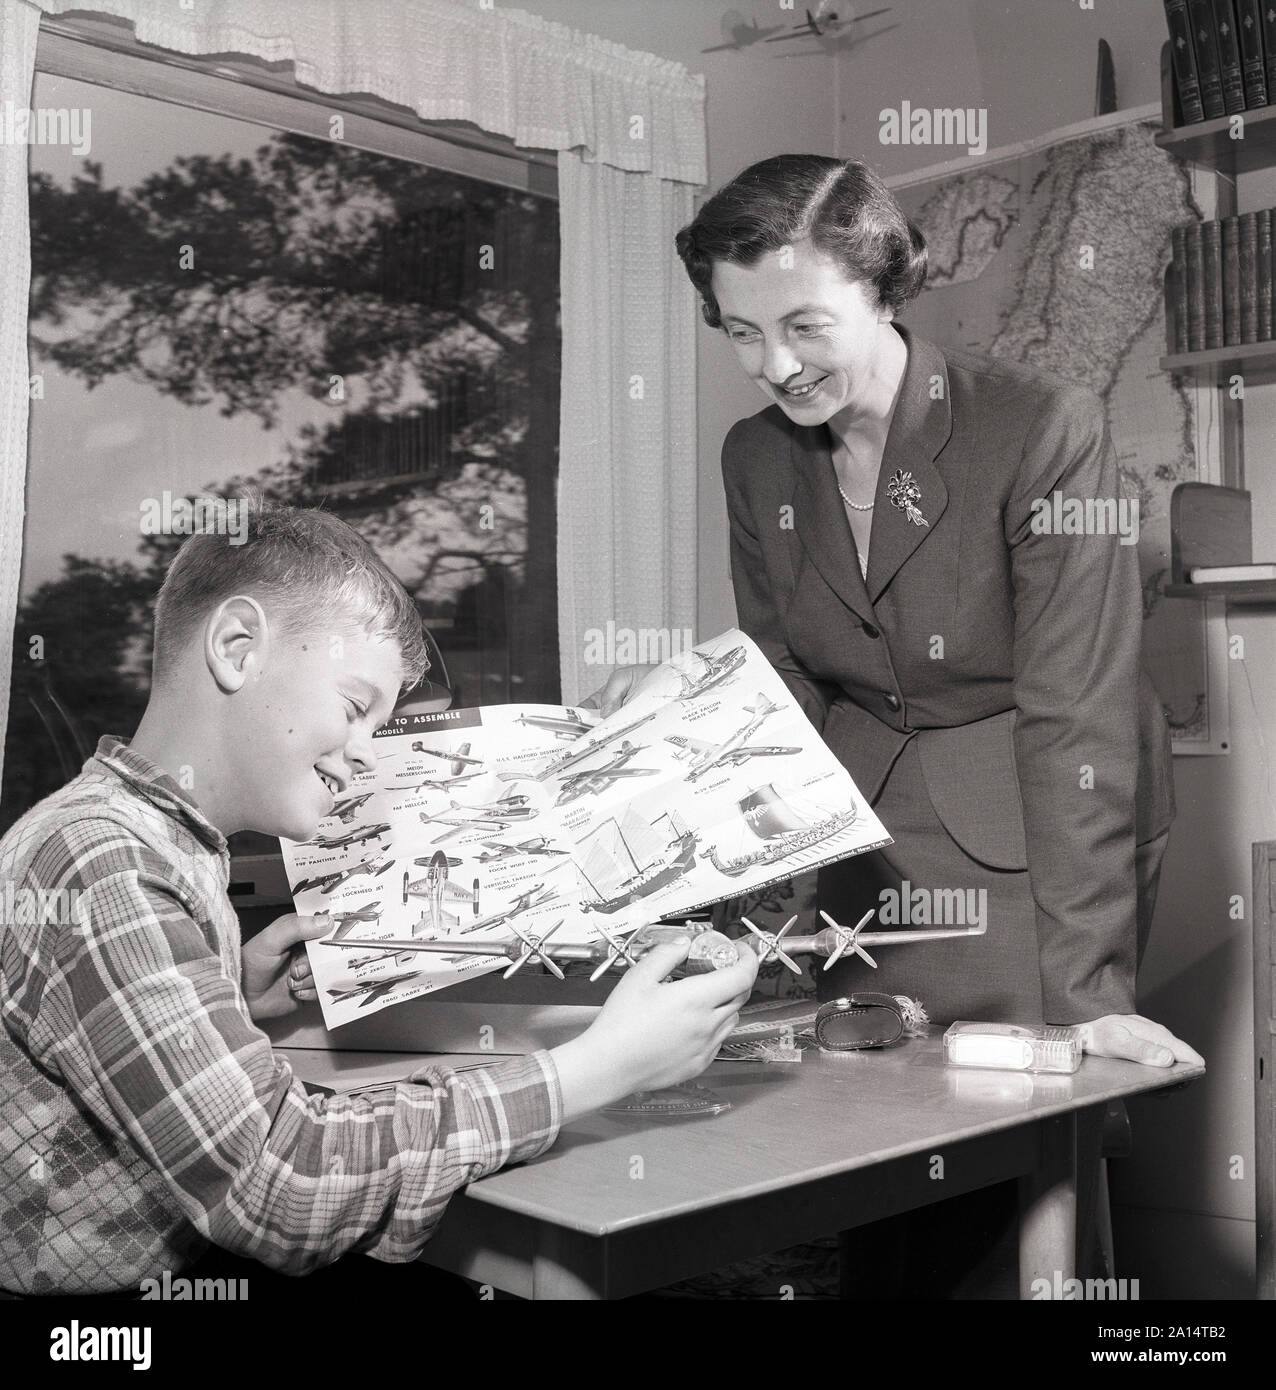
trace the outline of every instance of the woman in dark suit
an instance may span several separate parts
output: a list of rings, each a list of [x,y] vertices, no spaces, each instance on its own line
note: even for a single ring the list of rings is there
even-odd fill
[[[1167,728],[1140,662],[1141,605],[1136,548],[1118,526],[1119,477],[1100,402],[1092,393],[1014,363],[939,350],[893,321],[926,279],[925,241],[867,166],[814,155],[784,155],[751,166],[706,202],[676,242],[709,326],[721,328],[770,405],[731,428],[721,455],[731,525],[731,562],[740,626],[758,643],[896,840],[890,848],[838,864],[820,874],[820,905],[845,922],[871,906],[918,926],[916,906],[986,903],[986,936],[882,951],[876,973],[854,960],[820,977],[823,994],[870,988],[918,996],[936,1021],[958,1017],[1082,1024],[1086,1050],[1162,1066],[1199,1056],[1165,1029],[1135,1013],[1134,979],[1173,810]],[[633,677],[619,671],[596,698],[605,713],[622,701]],[[1057,520],[1076,499],[1089,533],[1056,534]]]

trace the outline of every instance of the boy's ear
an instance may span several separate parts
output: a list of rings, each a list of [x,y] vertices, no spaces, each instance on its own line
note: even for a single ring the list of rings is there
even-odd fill
[[[259,603],[248,595],[236,595],[223,601],[210,615],[204,625],[204,651],[206,664],[221,689],[231,693],[243,688],[249,678],[259,675],[271,641],[268,620]]]

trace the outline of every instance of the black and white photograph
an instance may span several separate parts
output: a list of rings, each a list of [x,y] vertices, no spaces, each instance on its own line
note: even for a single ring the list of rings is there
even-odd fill
[[[15,1385],[54,1375],[298,1374],[302,1360],[410,1375],[512,1302],[642,1303],[626,1331],[654,1366],[714,1329],[706,1304],[870,1303],[791,1372],[896,1373],[945,1346],[972,1372],[1249,1361],[1276,1275],[1276,6],[1247,0],[171,0],[0,0],[0,1330]],[[553,1377],[563,1326],[494,1349]]]

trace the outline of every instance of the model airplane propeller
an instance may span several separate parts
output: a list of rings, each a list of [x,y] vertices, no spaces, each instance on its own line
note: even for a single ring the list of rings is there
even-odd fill
[[[759,929],[746,918],[740,919],[758,941],[754,948],[765,965],[773,956],[799,975],[802,969],[790,958],[790,953],[825,955],[827,959],[822,969],[827,972],[846,952],[859,956],[874,969],[878,965],[863,947],[865,943],[872,945],[900,945],[928,941],[978,936],[986,934],[986,924],[965,928],[951,928],[863,933],[863,928],[876,915],[876,909],[869,909],[853,928],[842,925],[822,909],[820,915],[828,925],[827,929],[811,935],[786,938],[786,934],[797,921],[797,915],[791,916],[779,932],[773,934]]]

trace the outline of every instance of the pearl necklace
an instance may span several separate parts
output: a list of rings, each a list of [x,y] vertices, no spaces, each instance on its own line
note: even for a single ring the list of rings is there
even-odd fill
[[[840,495],[845,504],[852,509],[859,512],[867,512],[873,510],[875,506],[875,501],[867,504],[857,504],[849,497],[838,483],[837,488]]]

